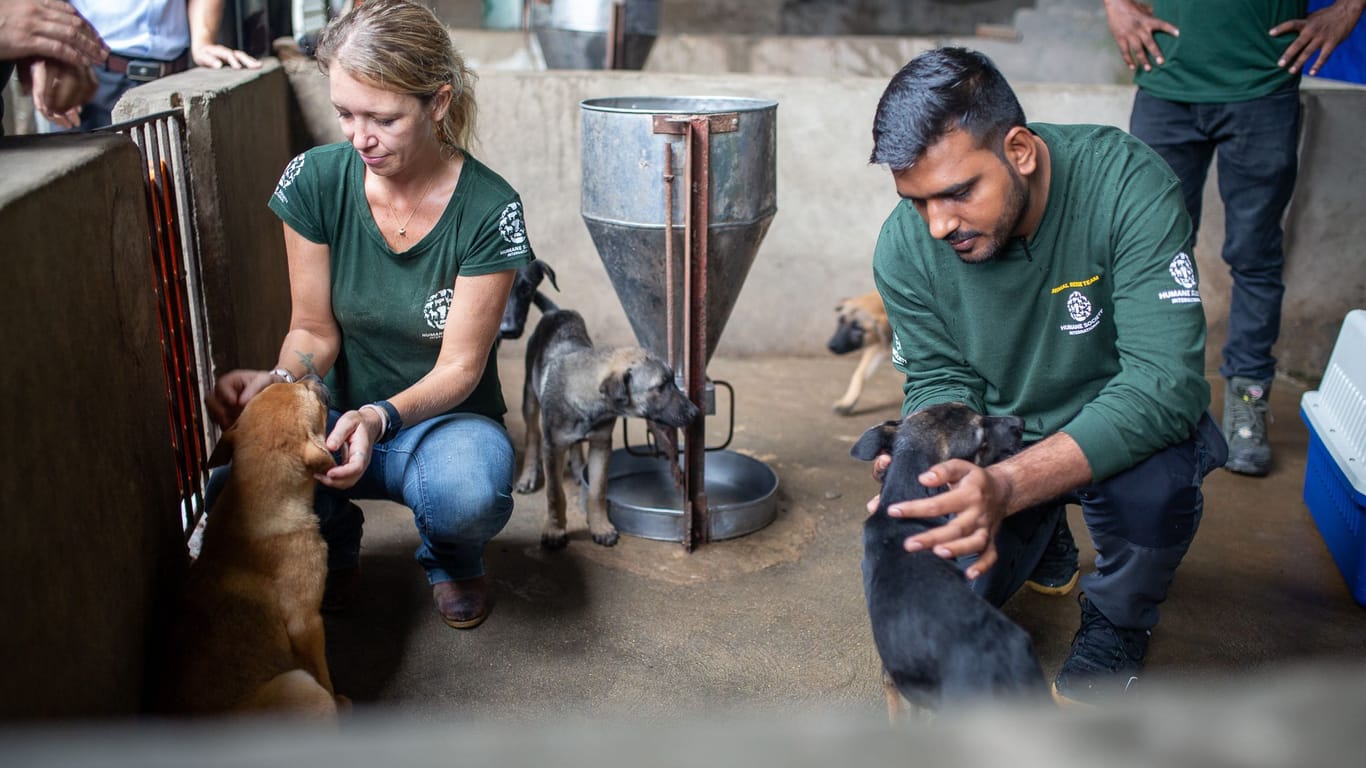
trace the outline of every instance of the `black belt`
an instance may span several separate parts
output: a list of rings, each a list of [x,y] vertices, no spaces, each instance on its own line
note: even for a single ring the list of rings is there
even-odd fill
[[[147,82],[189,69],[191,65],[190,53],[188,49],[176,59],[169,61],[141,58],[130,58],[114,53],[109,54],[103,66],[108,71],[124,75],[130,79],[141,82]]]

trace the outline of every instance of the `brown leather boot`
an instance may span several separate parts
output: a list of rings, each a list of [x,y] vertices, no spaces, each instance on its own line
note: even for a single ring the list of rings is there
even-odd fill
[[[470,579],[441,582],[433,585],[433,597],[437,608],[446,624],[457,629],[471,629],[482,623],[487,616],[491,605],[488,595],[488,587],[486,575]]]

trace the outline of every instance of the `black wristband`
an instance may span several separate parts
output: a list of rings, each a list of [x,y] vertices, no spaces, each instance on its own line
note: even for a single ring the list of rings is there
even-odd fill
[[[379,443],[387,442],[393,438],[402,427],[402,420],[396,408],[388,400],[379,400],[370,404],[382,410],[387,415],[387,423],[384,431],[377,441]]]

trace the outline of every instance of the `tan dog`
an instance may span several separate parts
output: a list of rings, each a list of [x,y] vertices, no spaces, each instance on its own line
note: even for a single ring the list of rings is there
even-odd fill
[[[574,310],[558,309],[543,314],[527,344],[523,412],[526,427],[522,471],[515,487],[518,493],[530,494],[544,485],[548,502],[542,530],[541,545],[550,550],[567,546],[566,499],[560,480],[567,462],[580,444],[586,443],[588,485],[585,511],[591,536],[598,545],[614,546],[619,534],[609,518],[606,491],[613,428],[618,417],[633,416],[673,428],[687,427],[699,411],[676,386],[673,370],[641,347],[607,349],[594,347],[581,315]]]
[[[163,687],[162,704],[167,712],[189,714],[281,710],[334,718],[338,705],[326,663],[324,629],[320,609],[327,569],[326,549],[313,508],[315,475],[336,465],[325,445],[327,391],[315,376],[296,383],[271,385],[250,400],[237,420],[223,435],[210,463],[232,456],[231,476],[208,514],[201,553],[189,572]]]
[[[882,361],[891,355],[891,331],[884,305],[878,292],[873,291],[861,296],[843,299],[836,307],[838,326],[828,343],[829,350],[836,354],[844,354],[861,349],[863,354],[843,396],[833,404],[832,409],[842,415],[849,415],[860,397],[865,383]]]

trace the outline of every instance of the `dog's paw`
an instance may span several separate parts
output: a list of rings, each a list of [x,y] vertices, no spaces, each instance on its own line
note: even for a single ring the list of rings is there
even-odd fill
[[[852,414],[854,407],[853,403],[836,402],[832,406],[832,411],[839,415],[847,416]]]
[[[614,527],[607,531],[599,533],[592,533],[592,538],[594,542],[600,545],[608,547],[614,546],[618,542],[619,536],[618,532]]]
[[[564,549],[568,543],[568,537],[567,532],[563,531],[542,533],[541,538],[541,545],[544,549],[553,551]]]
[[[519,478],[515,486],[515,491],[520,494],[528,494],[533,493],[543,488],[544,482],[540,473],[533,474],[527,474]]]

